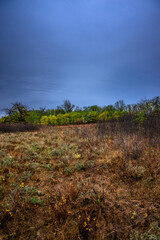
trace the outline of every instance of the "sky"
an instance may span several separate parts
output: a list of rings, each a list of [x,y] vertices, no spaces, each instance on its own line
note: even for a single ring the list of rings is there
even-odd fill
[[[104,106],[115,103],[117,101],[123,99],[126,104],[132,103],[136,103],[142,99],[148,99],[160,95],[160,0],[22,0],[0,0],[0,110],[7,107],[12,103],[19,101],[33,108],[37,109],[41,107],[54,108],[59,105],[63,104],[64,100],[70,100],[72,104],[81,107],[95,105]]]

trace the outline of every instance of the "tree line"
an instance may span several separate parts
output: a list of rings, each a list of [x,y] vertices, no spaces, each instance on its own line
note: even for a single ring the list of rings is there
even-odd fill
[[[69,100],[65,100],[62,105],[58,106],[54,109],[48,109],[44,108],[36,109],[31,109],[27,106],[20,102],[16,102],[10,105],[12,106],[4,109],[6,115],[0,118],[0,123],[33,123],[39,125],[58,125],[75,124],[90,123],[94,123],[100,121],[111,121],[121,119],[127,115],[132,115],[136,121],[141,122],[148,116],[155,115],[160,113],[160,97],[158,96],[151,99],[142,100],[138,103],[134,104],[125,104],[123,100],[118,100],[115,104],[102,107],[96,105],[88,106],[81,108],[72,104]]]

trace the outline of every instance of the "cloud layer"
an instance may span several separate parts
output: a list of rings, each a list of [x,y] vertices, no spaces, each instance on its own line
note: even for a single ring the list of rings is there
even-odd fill
[[[160,18],[160,6],[159,1],[153,0],[132,1],[122,0],[123,1],[115,0],[80,0],[46,0],[24,0],[8,1],[0,1],[0,21],[1,27],[0,50],[0,108],[6,107],[10,103],[18,100],[28,104],[34,107],[46,106],[47,107],[55,107],[60,104],[66,99],[70,99],[75,104],[80,106],[96,104],[103,106],[114,103],[116,100],[123,99],[128,103],[135,102],[145,97],[148,98],[159,95],[160,89],[160,50],[159,46],[160,42],[160,30],[159,26]]]

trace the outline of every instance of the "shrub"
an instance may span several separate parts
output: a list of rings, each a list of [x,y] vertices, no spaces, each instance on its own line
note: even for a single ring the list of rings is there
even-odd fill
[[[27,117],[26,118],[26,122],[30,123],[39,124],[37,125],[41,124],[41,116],[38,112],[34,111],[30,111],[32,112],[29,112]]]
[[[63,123],[62,114],[60,112],[57,116],[57,123],[58,125],[62,125]]]
[[[107,121],[110,117],[110,115],[108,111],[104,111],[106,112],[101,113],[98,118],[100,121]]]
[[[63,124],[65,124],[65,125],[70,123],[69,114],[67,113],[63,115]]]
[[[90,111],[87,116],[87,122],[89,123],[93,123],[98,121],[98,114],[99,116],[98,112],[94,111]]]
[[[112,116],[114,118],[112,119],[117,119],[121,117],[122,113],[121,111],[115,111]]]
[[[77,119],[81,118],[81,114],[82,115],[80,112],[73,112],[69,113],[70,122],[71,124],[75,124]]]
[[[0,126],[0,132],[21,132],[30,131],[34,131],[39,130],[39,126],[31,123],[1,123]]]
[[[57,124],[60,125],[64,125],[69,124],[70,120],[69,118],[69,114],[67,113],[65,114],[58,114],[57,117]]]
[[[144,121],[146,118],[145,117],[145,113],[142,111],[140,111],[140,112],[136,114],[136,118],[135,121],[139,124],[137,125],[142,125]]]
[[[56,125],[57,123],[57,117],[53,115],[49,115],[48,118],[48,124],[51,125]]]
[[[47,116],[42,116],[40,121],[41,123],[41,125],[48,125],[49,121]]]
[[[75,121],[76,124],[80,124],[84,123],[84,119],[82,118],[77,118]]]

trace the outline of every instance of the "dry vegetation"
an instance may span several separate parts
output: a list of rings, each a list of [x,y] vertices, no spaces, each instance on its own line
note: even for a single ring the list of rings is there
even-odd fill
[[[67,240],[101,240],[105,239],[122,240],[156,240],[160,239],[160,147],[160,141],[159,128],[141,128],[135,131],[134,127],[125,123],[121,124],[114,122],[80,126],[46,127],[33,132],[1,133],[0,136],[0,239],[35,239],[39,240],[44,239]]]

